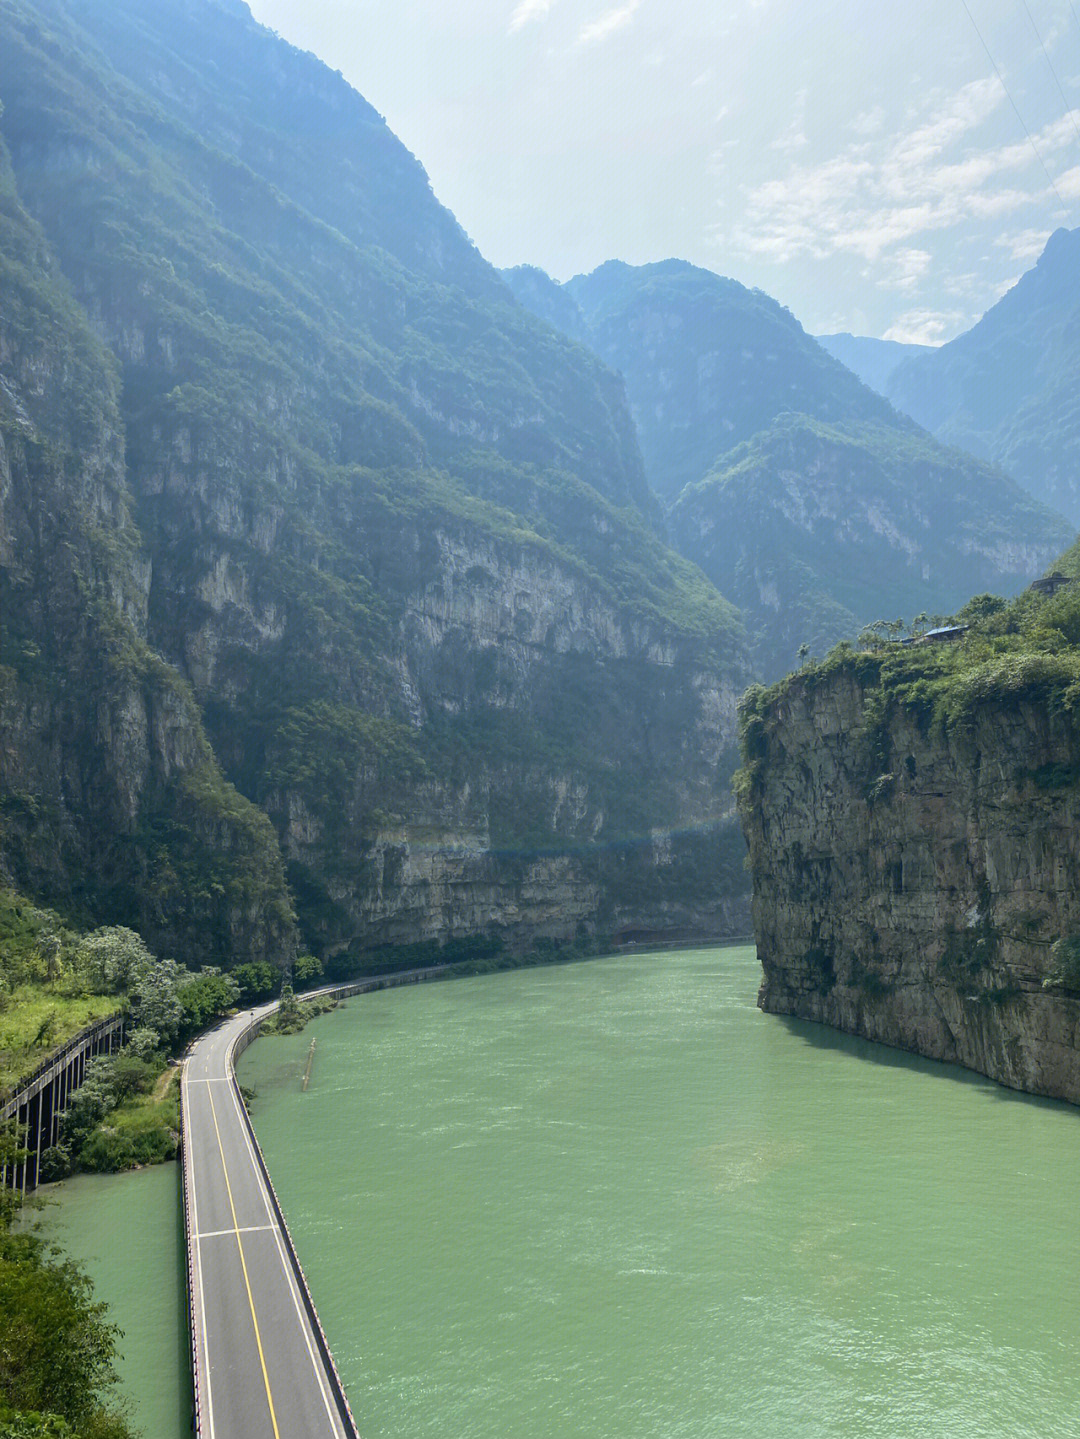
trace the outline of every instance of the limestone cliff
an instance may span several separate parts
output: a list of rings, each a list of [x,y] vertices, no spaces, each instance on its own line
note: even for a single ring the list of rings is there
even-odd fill
[[[766,691],[751,691],[744,713],[745,769],[741,777],[740,811],[752,858],[754,923],[764,976],[758,1003],[772,1013],[796,1015],[980,1071],[1009,1086],[1080,1102],[1080,990],[1068,956],[1080,925],[1080,729],[1063,695],[1075,680],[1075,661],[1040,655],[1004,660],[982,653],[941,655],[922,653],[848,654]],[[991,645],[972,630],[972,650]]]
[[[52,425],[66,395],[94,411],[117,497],[101,583],[109,625],[127,613],[140,684],[148,666],[173,703],[123,704],[108,716],[114,786],[148,798],[124,836],[130,866],[116,882],[52,842],[39,801],[49,790],[34,734],[80,735],[72,709],[90,692],[77,605],[40,623],[69,679],[67,712],[11,723],[4,806],[25,802],[18,832],[0,833],[0,864],[34,892],[78,891],[101,919],[138,874],[149,905],[160,882],[215,897],[227,856],[246,871],[229,815],[256,823],[276,878],[269,888],[291,935],[290,896],[304,941],[330,958],[450,938],[508,945],[740,930],[746,889],[728,786],[742,661],[739,619],[702,574],[666,546],[620,380],[593,355],[528,316],[431,193],[424,170],[342,78],[254,23],[244,5],[193,0],[12,0],[0,10],[0,130],[11,152],[11,202],[34,230],[44,269],[66,297],[64,326],[87,340],[108,392],[55,366],[40,421]],[[4,556],[15,624],[53,580],[58,545],[12,547]],[[64,811],[88,854],[107,853],[116,826],[73,784]],[[47,497],[28,480],[37,518],[69,510],[94,448],[64,467]],[[217,798],[218,829],[171,801],[195,756]],[[166,836],[206,858],[205,875],[167,864]],[[157,934],[188,956],[191,935],[163,909]],[[210,947],[226,962],[251,952],[217,927]],[[17,486],[2,498],[1,519],[22,525]],[[174,789],[142,783],[151,752]],[[0,375],[19,391],[20,367],[0,353]],[[249,875],[251,911],[266,909],[266,893]],[[4,643],[4,662],[23,645],[14,630]]]
[[[148,567],[130,511],[114,364],[92,334],[55,266],[44,237],[18,202],[7,152],[0,142],[0,610],[0,874],[74,911],[138,926],[152,944],[177,947],[194,962],[221,956],[287,958],[295,947],[295,924],[273,831],[264,815],[225,781],[204,733],[191,690],[146,644]]]

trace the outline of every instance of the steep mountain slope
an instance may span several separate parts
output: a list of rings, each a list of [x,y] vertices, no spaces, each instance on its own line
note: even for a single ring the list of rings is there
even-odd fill
[[[129,509],[115,363],[93,334],[57,268],[44,236],[19,203],[6,148],[0,147],[0,608],[0,870],[68,907],[138,926],[151,941],[174,943],[193,959],[209,960],[222,951],[255,958],[290,955],[296,939],[280,854],[268,819],[225,782],[208,743],[189,686],[146,644],[148,568]]]
[[[900,363],[915,356],[933,352],[933,346],[915,344],[855,335],[846,332],[816,336],[817,343],[858,377],[865,384],[879,394],[888,396],[890,378]]]
[[[38,223],[88,325],[118,360],[121,380],[109,441],[125,458],[136,530],[118,568],[140,579],[148,643],[191,685],[210,739],[230,780],[273,818],[307,942],[334,953],[484,933],[512,943],[619,932],[702,932],[720,927],[740,876],[718,894],[713,873],[732,834],[725,782],[739,678],[737,617],[696,570],[662,543],[621,384],[594,356],[527,316],[431,194],[422,169],[342,79],[256,25],[236,1],[6,0],[0,15],[0,129],[11,150],[20,200]]]
[[[1039,261],[972,329],[938,350],[906,359],[890,376],[888,394],[895,404],[942,439],[998,462],[1032,494],[1080,525],[1080,230],[1059,230],[1051,236]]]
[[[800,411],[828,423],[891,419],[891,407],[818,346],[789,312],[767,295],[678,260],[637,267],[610,261],[588,276],[575,277],[566,286],[581,310],[597,353],[624,376],[650,482],[664,501],[672,502],[687,483],[697,483],[723,453],[767,427],[781,412]]]
[[[566,336],[588,347],[592,347],[592,338],[582,313],[569,288],[556,282],[541,269],[530,265],[521,265],[500,271],[502,277],[520,303],[529,311]]]
[[[802,643],[819,652],[877,618],[949,610],[975,589],[1013,591],[1036,575],[1068,541],[1069,529],[991,466],[964,458],[936,442],[825,352],[785,309],[763,294],[677,261],[636,268],[612,262],[561,287],[531,271],[505,274],[521,302],[556,324],[568,325],[564,294],[572,295],[597,351],[625,375],[649,476],[669,505],[672,539],[745,614],[755,674],[772,678],[792,667]]]
[[[817,655],[876,620],[952,611],[976,589],[1011,593],[1044,568],[1057,547],[1068,542],[1070,528],[1021,492],[1007,477],[913,429],[905,433],[883,425],[827,426],[803,416],[788,416],[727,455],[700,485],[686,487],[669,517],[674,541],[710,575],[723,576],[727,592],[745,613],[757,674],[773,680],[794,667],[802,644]]]

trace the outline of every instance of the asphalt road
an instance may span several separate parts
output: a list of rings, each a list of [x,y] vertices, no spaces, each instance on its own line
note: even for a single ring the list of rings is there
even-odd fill
[[[355,1439],[356,1431],[345,1418],[336,1379],[322,1355],[319,1338],[294,1269],[289,1240],[280,1223],[261,1169],[233,1077],[232,1050],[252,1018],[246,1013],[223,1024],[198,1040],[186,1061],[182,1081],[185,1174],[194,1349],[199,1400],[198,1433],[201,1439]]]

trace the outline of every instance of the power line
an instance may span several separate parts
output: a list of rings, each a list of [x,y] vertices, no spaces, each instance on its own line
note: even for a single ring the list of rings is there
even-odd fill
[[[1007,97],[1035,155],[1044,171],[1051,188],[1056,196],[1066,216],[1069,212],[1061,196],[1046,164],[1011,94],[967,3],[967,0],[960,1],[981,43],[989,61]]]
[[[1067,98],[1048,51],[1034,20],[1027,0],[1022,0],[1023,5],[1029,21],[1042,49],[1049,68],[1078,139],[1080,142],[1080,127],[1077,122],[1073,108]]]

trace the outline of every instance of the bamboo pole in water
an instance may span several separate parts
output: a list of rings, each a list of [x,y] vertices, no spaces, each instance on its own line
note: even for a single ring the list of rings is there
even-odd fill
[[[309,1050],[306,1067],[303,1079],[302,1090],[306,1092],[310,1081],[316,1042],[313,1037]]]

